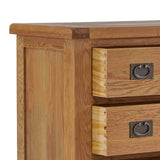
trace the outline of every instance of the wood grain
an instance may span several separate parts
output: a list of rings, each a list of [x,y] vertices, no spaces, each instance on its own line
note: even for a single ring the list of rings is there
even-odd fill
[[[160,156],[160,152],[146,153],[106,157],[102,156],[92,155],[91,148],[92,148],[91,141],[91,116],[92,118],[91,108],[92,104],[99,104],[108,106],[117,105],[120,103],[127,105],[127,104],[159,102],[159,96],[148,96],[132,97],[110,98],[106,99],[100,98],[96,99],[92,97],[91,80],[91,50],[96,47],[105,48],[115,47],[113,48],[130,47],[159,46],[160,38],[155,36],[155,29],[158,36],[159,32],[155,27],[149,34],[151,36],[143,38],[138,37],[124,38],[98,39],[89,40],[91,33],[89,28],[103,28],[116,27],[118,33],[118,27],[138,27],[139,29],[141,25],[145,32],[145,26],[160,26],[159,22],[155,21],[155,22],[136,22],[125,23],[127,22],[119,23],[94,23],[60,24],[64,26],[52,24],[38,24],[39,26],[35,24],[17,27],[16,25],[11,26],[10,32],[18,34],[18,35],[23,34],[27,36],[19,36],[17,46],[18,46],[17,61],[18,66],[17,70],[18,94],[17,92],[18,114],[18,156],[19,160],[28,160],[26,154],[27,140],[26,127],[32,127],[31,123],[26,124],[26,102],[25,98],[26,92],[25,79],[26,77],[24,52],[25,54],[29,51],[31,59],[31,53],[37,56],[40,51],[46,53],[50,52],[57,53],[62,52],[63,56],[58,58],[59,62],[55,62],[55,65],[53,65],[54,60],[50,59],[49,57],[55,58],[51,53],[46,60],[46,61],[50,61],[53,66],[55,71],[61,62],[62,64],[61,70],[57,73],[58,75],[63,73],[63,80],[58,81],[54,75],[53,82],[56,81],[58,86],[55,86],[54,95],[60,96],[53,106],[54,113],[48,113],[49,116],[56,113],[57,117],[52,118],[50,119],[58,120],[50,128],[54,127],[54,135],[50,136],[51,141],[49,146],[50,150],[48,155],[51,155],[55,158],[52,160],[57,160],[56,155],[59,160],[76,160],[115,160],[134,159],[157,160]],[[57,137],[57,143],[62,143],[62,139],[65,141],[60,152],[61,145],[53,143],[52,137],[55,137],[56,131],[65,137]],[[47,86],[46,81],[51,81],[47,77],[39,81],[43,82],[43,86]],[[42,107],[39,113],[43,114],[42,111],[46,109]],[[37,122],[38,125],[43,125],[41,118],[39,123]],[[40,140],[37,137],[35,144],[38,144]],[[56,28],[64,28],[64,32],[59,29]],[[49,105],[49,98],[45,102]],[[46,155],[46,148],[42,154]],[[57,145],[58,149],[53,150],[50,148],[56,148]],[[41,61],[38,56],[36,61]],[[30,70],[29,75],[34,75]],[[42,54],[45,58],[48,55]],[[41,26],[39,32],[37,29]],[[34,87],[37,85],[34,81]],[[37,88],[37,90],[41,90],[42,88]],[[76,40],[68,40],[70,39],[78,39]],[[37,70],[34,67],[33,71]],[[57,110],[55,106],[59,107]],[[38,117],[36,113],[35,118]],[[35,101],[39,102],[36,98]],[[43,142],[48,140],[44,139]],[[43,59],[43,65],[45,60]],[[39,70],[38,72],[44,72]],[[50,85],[54,87],[54,84]],[[111,36],[111,34],[107,36]],[[33,114],[32,117],[34,119]]]
[[[134,105],[122,107],[123,106],[115,107],[108,107],[104,108],[104,107],[95,106],[91,109],[93,109],[93,117],[98,121],[94,121],[93,126],[96,126],[92,129],[97,130],[99,130],[100,127],[100,132],[96,131],[96,132],[92,131],[97,135],[93,135],[93,137],[96,137],[93,142],[98,142],[96,143],[92,143],[92,145],[97,145],[92,147],[96,147],[104,145],[104,148],[106,148],[106,156],[121,155],[128,154],[132,154],[150,152],[154,152],[159,151],[160,147],[160,145],[158,145],[160,141],[160,129],[159,125],[160,115],[160,110],[159,108],[160,104],[149,104],[147,105]],[[129,137],[129,124],[130,122],[139,121],[143,121],[145,120],[153,120],[153,136],[150,137],[132,138]],[[102,129],[106,131],[105,137],[107,142],[107,146],[103,140],[102,142],[99,136],[104,136],[96,134],[99,133],[103,130]],[[106,125],[104,125],[104,122],[100,121],[102,117],[97,117],[100,116],[102,114],[106,114]],[[104,109],[106,110],[104,113]],[[99,112],[103,112],[101,114]],[[99,153],[94,153],[97,154]]]
[[[94,107],[92,110],[92,153],[102,155],[107,155],[107,140],[105,136],[106,134],[105,128],[107,119],[106,110],[106,108],[102,107]]]
[[[160,27],[158,26],[153,26],[147,27],[149,26],[145,26],[143,27],[116,27],[100,28],[91,28],[90,31],[90,39],[105,39],[109,38],[107,39],[114,38],[133,38],[134,36],[134,38],[151,37],[159,37],[160,35]]]
[[[89,37],[89,29],[87,28],[75,28],[73,29],[72,30],[72,39],[88,39]]]
[[[64,40],[56,39],[41,37],[31,37],[25,36],[24,35],[23,40],[24,47],[28,48],[32,48],[47,49],[51,49],[57,51],[62,51],[63,53],[64,49]]]
[[[71,39],[89,39],[87,38],[94,39],[99,39],[120,38],[131,38],[152,37],[159,37],[160,35],[160,21],[143,21],[141,22],[135,21],[131,22],[100,22],[80,23],[41,23],[21,24],[12,24],[10,27],[10,33],[13,34],[23,35],[36,36],[50,37],[54,38]]]
[[[159,95],[160,93],[160,84],[159,86],[160,73],[158,68],[160,67],[159,62],[159,58],[160,47],[138,47],[136,48],[122,48],[106,49],[106,52],[105,50],[100,48],[96,49],[93,50],[93,94],[94,96],[105,97],[126,97],[155,95]],[[154,65],[154,75],[153,79],[135,80],[130,80],[130,64],[136,64],[139,63],[153,63]],[[105,52],[105,57],[104,55]]]
[[[56,160],[65,160],[69,159],[71,160],[75,160],[75,101],[74,97],[75,93],[74,86],[75,88],[75,73],[74,68],[75,63],[74,54],[74,41],[66,41],[60,40],[31,37],[24,37],[18,36],[17,45],[17,80],[18,84],[17,86],[18,120],[18,159],[21,160],[41,159]]]
[[[10,27],[10,33],[12,34],[32,36],[44,37],[51,38],[68,39],[88,39],[89,37],[89,29],[87,28],[78,28],[66,27],[62,25],[59,26],[55,25],[51,26],[52,25],[36,24],[12,24]]]
[[[71,39],[72,37],[72,30],[71,28],[59,27],[55,27],[39,25],[30,24],[32,25],[26,24],[12,24],[10,27],[10,33],[13,34],[28,36],[35,36],[55,38],[60,38],[64,39],[62,38]]]
[[[156,38],[136,38],[112,39],[103,39],[91,40],[91,48],[100,47],[98,48],[120,47],[133,47],[140,46],[138,47],[145,46],[159,46],[160,39],[158,37]],[[138,103],[150,103],[155,102],[153,101],[159,102],[159,96],[142,96],[138,97],[130,97],[124,98],[126,97],[118,98],[106,98],[94,97],[93,105],[94,104],[106,105],[119,104],[117,103],[128,104],[126,103],[132,104],[137,102]],[[108,157],[93,155],[92,158],[94,160],[114,160],[135,159],[139,158],[139,160],[151,160],[149,159],[155,160],[153,159],[157,160],[156,156],[157,157],[160,158],[160,152],[152,152],[154,153],[135,154],[125,155]],[[149,158],[150,157],[152,158]]]
[[[75,160],[76,158],[76,143],[77,139],[75,138],[76,136],[76,128],[75,130],[76,125],[75,118],[76,120],[75,107],[75,58],[74,60],[75,54],[74,50],[76,48],[74,47],[75,43],[73,40],[66,40],[64,44],[64,94],[60,97],[63,98],[64,98],[64,132],[65,130],[64,139],[64,153],[65,155],[64,160]]]
[[[111,39],[103,39],[95,40],[91,40],[92,46],[92,47],[97,48],[119,48],[123,47],[121,48],[128,47],[145,47],[154,46],[158,46],[160,45],[159,40],[160,42],[160,38],[156,37],[158,38],[125,38],[121,39],[123,38]]]
[[[92,57],[92,93],[94,96],[103,97],[107,97],[107,70],[108,72],[107,67],[107,50],[102,48],[103,49],[98,48],[94,48],[93,50]]]
[[[24,48],[23,46],[23,37],[17,36],[17,136],[18,134],[17,140],[17,144],[18,154],[17,156],[18,160],[26,160],[26,156],[25,149],[26,151],[25,136],[25,101],[25,66]]]
[[[91,92],[91,56],[90,41],[88,40],[75,40],[75,122],[76,140],[76,144],[75,148],[76,152],[76,160],[90,160],[92,159],[91,146],[91,131],[92,133],[91,124],[91,110],[92,100],[93,98]]]
[[[27,160],[37,159],[42,160],[46,159],[51,160],[57,159],[62,160],[64,159],[64,114],[63,116],[64,110],[64,100],[60,98],[62,97],[64,88],[63,83],[63,53],[57,51],[42,49],[37,49],[25,48],[26,66],[26,124],[26,144],[27,148],[26,152],[27,156]]]

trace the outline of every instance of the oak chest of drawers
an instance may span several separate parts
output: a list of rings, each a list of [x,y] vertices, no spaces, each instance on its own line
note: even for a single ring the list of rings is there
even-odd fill
[[[148,160],[156,160],[160,159],[160,21],[143,21],[141,22],[122,22],[82,23],[18,24],[12,24],[10,27],[10,33],[17,34],[17,80],[18,146],[18,160],[123,160],[127,159]]]

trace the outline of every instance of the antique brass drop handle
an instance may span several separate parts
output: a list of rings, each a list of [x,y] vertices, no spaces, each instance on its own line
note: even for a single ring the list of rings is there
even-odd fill
[[[134,69],[134,76],[138,79],[145,79],[150,75],[151,71],[151,69],[149,65],[137,65]],[[145,75],[141,75],[137,73],[137,70],[140,69],[143,71],[145,69],[147,69],[148,70],[146,74]]]
[[[152,63],[141,63],[139,64],[130,64],[130,79],[133,80],[148,79],[153,79],[154,69],[154,64]]]
[[[134,134],[138,137],[141,137],[146,136],[150,131],[151,133],[151,127],[149,123],[145,122],[143,123],[139,123],[135,125],[133,130]],[[137,130],[141,131],[141,128],[145,126],[146,127],[148,128],[144,131],[144,133],[137,132],[139,131]]]
[[[153,120],[146,120],[144,121],[140,121],[130,122],[130,138],[143,137],[153,136]]]

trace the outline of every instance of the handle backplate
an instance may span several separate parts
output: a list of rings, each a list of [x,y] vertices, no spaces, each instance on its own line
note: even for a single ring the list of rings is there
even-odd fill
[[[152,120],[148,120],[146,121],[130,122],[130,138],[143,137],[152,136],[153,134],[153,122]]]
[[[149,79],[153,79],[153,65],[154,67],[153,63],[143,63],[139,64],[131,64],[130,67],[130,79],[132,80]]]

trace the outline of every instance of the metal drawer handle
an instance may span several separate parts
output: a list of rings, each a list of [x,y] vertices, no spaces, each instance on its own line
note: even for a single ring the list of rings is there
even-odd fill
[[[145,122],[146,123],[139,123],[135,125],[133,131],[136,136],[140,137],[145,136],[151,132],[151,127],[149,123]],[[141,133],[137,131],[141,131],[142,129],[140,128],[144,127],[145,125],[147,128],[145,132],[143,133],[143,131],[142,132],[142,133]]]
[[[134,72],[135,77],[139,79],[145,79],[150,75],[151,71],[151,69],[149,65],[143,65],[145,66],[141,65],[139,65],[135,67]],[[146,74],[144,75],[139,75],[137,72],[138,69],[142,69],[141,70],[147,69],[148,70]]]
[[[151,120],[145,120],[147,121],[142,121],[130,122],[130,138],[144,137],[153,136],[153,121]]]
[[[131,64],[130,67],[130,79],[133,80],[148,79],[153,79],[154,65],[153,63],[142,63],[140,64]]]

